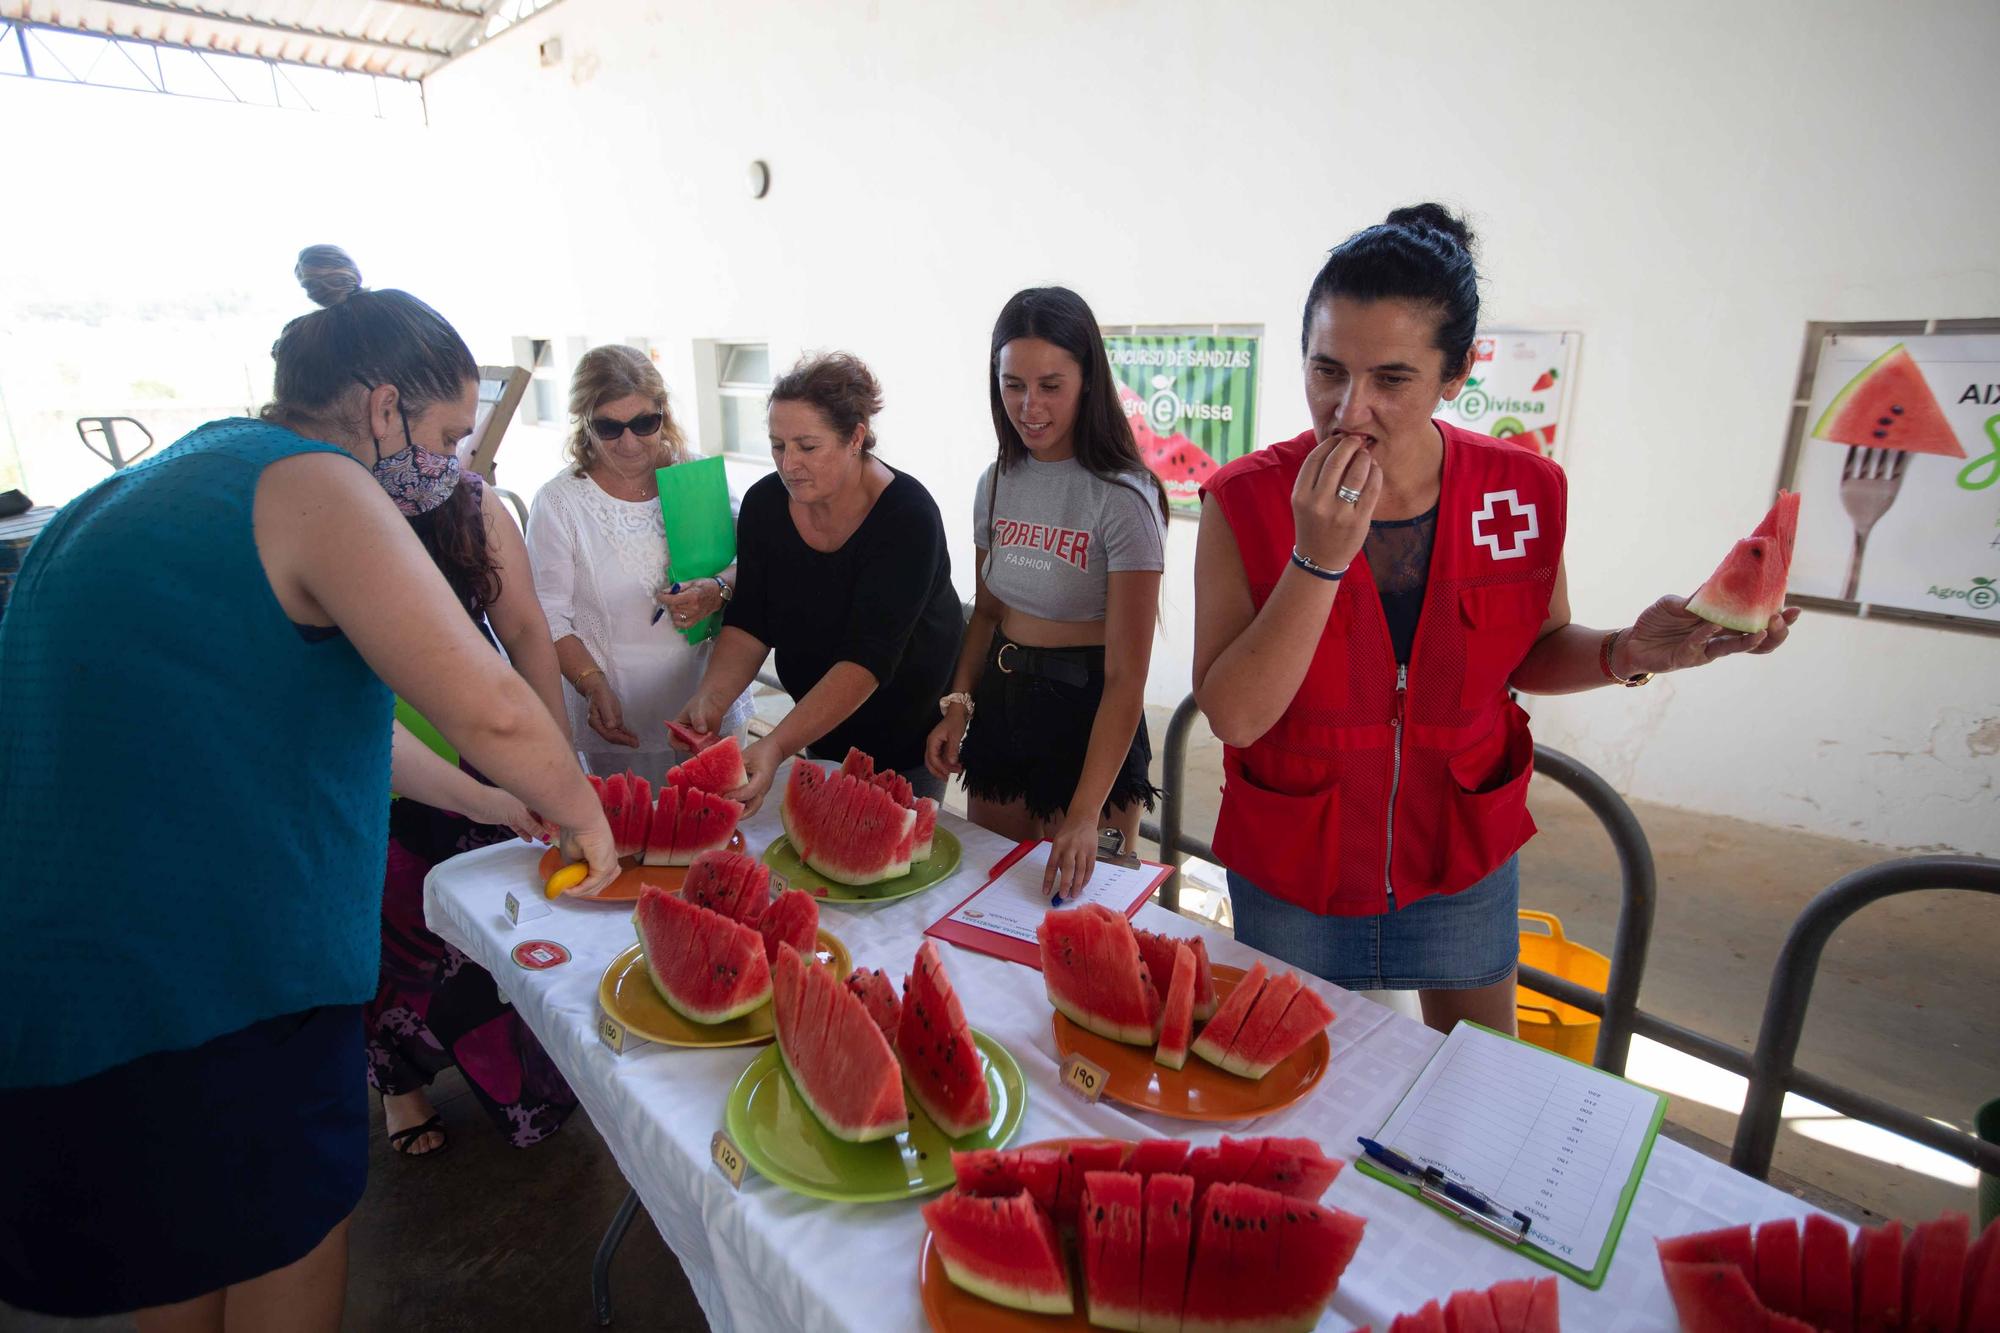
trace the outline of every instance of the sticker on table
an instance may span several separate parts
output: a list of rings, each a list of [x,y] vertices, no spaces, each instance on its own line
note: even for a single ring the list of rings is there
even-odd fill
[[[519,966],[528,970],[544,970],[564,964],[570,960],[571,954],[561,943],[547,940],[528,940],[517,944],[511,951],[511,958]]]

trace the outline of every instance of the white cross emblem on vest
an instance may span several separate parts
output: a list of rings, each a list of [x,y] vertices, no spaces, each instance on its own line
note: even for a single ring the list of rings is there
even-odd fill
[[[1539,535],[1537,508],[1533,503],[1522,504],[1515,489],[1485,493],[1482,507],[1472,515],[1472,536],[1475,544],[1486,546],[1495,560],[1521,557],[1525,554],[1527,542]],[[1506,513],[1496,511],[1496,504],[1505,501]]]

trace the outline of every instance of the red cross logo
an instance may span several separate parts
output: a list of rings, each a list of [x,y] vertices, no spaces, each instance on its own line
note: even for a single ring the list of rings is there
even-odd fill
[[[1495,560],[1521,557],[1525,554],[1527,542],[1539,535],[1538,515],[1535,504],[1520,502],[1516,490],[1487,492],[1483,497],[1483,506],[1472,515],[1472,534],[1475,544],[1486,546]],[[1503,501],[1506,508],[1503,514],[1496,508]]]

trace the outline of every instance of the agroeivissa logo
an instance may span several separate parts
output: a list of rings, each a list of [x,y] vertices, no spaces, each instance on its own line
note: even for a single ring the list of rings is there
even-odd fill
[[[1933,585],[1927,590],[1930,597],[1948,601],[1963,600],[1970,609],[1985,611],[2000,603],[2000,586],[1996,586],[1996,580],[1988,577],[1974,577],[1969,581],[1971,586],[1964,588],[1950,588]]]

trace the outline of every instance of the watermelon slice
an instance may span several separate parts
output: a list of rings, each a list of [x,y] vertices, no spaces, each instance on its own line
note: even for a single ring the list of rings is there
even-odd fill
[[[715,1024],[739,1017],[770,1001],[773,989],[771,971],[756,931],[658,887],[648,884],[642,890],[632,918],[648,971],[664,1000],[678,1013],[695,1023]]]
[[[1808,1214],[1802,1228],[1801,1255],[1802,1286],[1800,1316],[1815,1327],[1833,1333],[1853,1333],[1853,1287],[1848,1228],[1822,1213]]]
[[[1165,1173],[1184,1173],[1185,1163],[1192,1147],[1185,1139],[1146,1139],[1135,1142],[1123,1160],[1122,1169],[1149,1178],[1153,1175]]]
[[[780,945],[774,980],[776,1037],[781,1058],[801,1098],[832,1136],[850,1142],[868,1142],[893,1136],[909,1128],[900,1072],[893,1050],[858,997],[834,979],[828,968],[809,963],[789,945]]]
[[[1025,1191],[1004,1199],[975,1196],[954,1190],[923,1206],[922,1213],[950,1282],[1000,1306],[1046,1314],[1071,1314],[1074,1310],[1067,1265],[1051,1221]]]
[[[1317,1201],[1337,1177],[1344,1165],[1344,1160],[1326,1157],[1317,1141],[1298,1137],[1266,1137],[1235,1142],[1257,1146],[1258,1152],[1255,1159],[1236,1179],[1289,1197]]]
[[[770,868],[758,859],[728,850],[712,850],[694,856],[683,881],[682,894],[690,901],[752,926],[758,923],[770,902]]]
[[[898,804],[889,793],[858,776],[837,773],[830,776],[803,758],[794,762],[781,805],[781,818],[795,850],[806,864],[833,880],[852,885],[872,884],[908,873],[918,812]]]
[[[641,856],[646,847],[653,815],[653,794],[651,784],[647,779],[628,772],[629,798],[627,825],[620,845],[631,850],[621,852],[621,855]]]
[[[1194,1054],[1220,1067],[1268,978],[1268,973],[1262,962],[1256,962],[1221,1004],[1214,1018],[1209,1021],[1191,1047]]]
[[[1858,1333],[1894,1333],[1902,1327],[1902,1273],[1903,1227],[1899,1220],[1891,1219],[1874,1228],[1863,1228],[1856,1238],[1853,1250],[1855,1289],[1855,1327]]]
[[[664,783],[656,795],[654,813],[649,822],[647,840],[641,851],[641,863],[651,866],[662,866],[676,863],[673,859],[673,835],[679,821],[682,788]]]
[[[1554,1277],[1536,1279],[1525,1321],[1520,1327],[1520,1333],[1560,1333],[1559,1302],[1559,1285]]]
[[[1903,1330],[1907,1333],[1955,1333],[1960,1327],[1960,1313],[1967,1256],[1971,1240],[1969,1219],[1962,1213],[1946,1213],[1935,1219],[1919,1224],[1912,1233],[1904,1255]]]
[[[1389,1333],[1448,1333],[1442,1309],[1436,1300],[1430,1300],[1414,1314],[1399,1315],[1390,1326]]]
[[[961,1191],[982,1196],[1009,1196],[1025,1189],[1038,1206],[1054,1215],[1059,1197],[1065,1157],[1064,1152],[1051,1148],[1026,1148],[1011,1150],[953,1151],[951,1158],[955,1179]]]
[[[1134,1331],[1139,1330],[1143,1260],[1144,1184],[1137,1174],[1112,1171],[1092,1171],[1085,1175],[1079,1218],[1078,1246],[1089,1322],[1094,1326]]]
[[[1137,1327],[1140,1333],[1180,1333],[1193,1233],[1194,1181],[1185,1175],[1163,1173],[1145,1177],[1142,1262]]]
[[[1042,972],[1048,997],[1056,1009],[1081,1027],[1113,1040],[1138,1045],[1155,1045],[1159,1035],[1160,1002],[1126,917],[1095,903],[1078,908],[1048,911],[1037,930]]]
[[[1179,938],[1136,929],[1134,934],[1150,976],[1164,1003],[1173,972],[1175,947],[1180,945],[1190,948],[1195,956],[1196,971],[1192,1017],[1195,1022],[1204,1022],[1214,1015],[1217,1005],[1215,989],[1207,950],[1201,935]]]
[[[688,865],[703,852],[727,849],[745,809],[741,803],[688,786],[681,791],[679,816],[674,832],[670,864]]]
[[[1896,344],[1861,371],[1836,396],[1811,430],[1811,437],[1839,444],[1935,454],[1960,459],[1967,457],[1943,411],[1905,345]]]
[[[1341,1210],[1322,1208],[1238,1182],[1213,1185],[1199,1203],[1199,1222],[1182,1315],[1183,1333],[1240,1333],[1268,1329],[1310,1329],[1316,1322],[1363,1238],[1364,1220]]]
[[[1063,1152],[1055,1202],[1050,1213],[1060,1227],[1075,1224],[1086,1175],[1093,1172],[1119,1170],[1126,1153],[1126,1146],[1120,1142],[1099,1140],[1071,1143]]]
[[[1747,1225],[1740,1225],[1672,1238],[1655,1240],[1661,1262],[1709,1263],[1728,1263],[1740,1269],[1748,1282],[1755,1269],[1753,1230]]]
[[[913,827],[910,859],[913,864],[928,860],[933,853],[938,807],[937,800],[927,797],[916,798],[913,806],[916,816]]]
[[[818,905],[811,895],[795,888],[781,894],[766,907],[756,922],[756,927],[763,940],[768,961],[775,967],[779,945],[789,945],[805,957],[814,957],[818,942]]]
[[[875,773],[875,766],[872,757],[858,748],[851,746],[838,771],[843,775],[869,780]]]
[[[901,1004],[894,986],[885,973],[878,969],[871,971],[857,968],[847,979],[845,984],[861,1001],[886,1038],[893,1044],[900,1024]]]
[[[1966,1330],[2000,1329],[2000,1217],[1986,1225],[1980,1239],[1972,1246],[1967,1259],[1961,1305],[1961,1327]]]
[[[1155,1055],[1155,1062],[1177,1071],[1185,1065],[1192,1031],[1192,1016],[1196,968],[1193,951],[1185,946],[1176,944],[1171,979],[1164,1001],[1159,1040]]]
[[[698,754],[710,747],[720,743],[723,737],[715,733],[697,731],[677,721],[670,720],[664,723],[672,741],[679,748],[693,754]]]
[[[1501,1327],[1496,1318],[1492,1301],[1487,1291],[1473,1290],[1460,1290],[1451,1294],[1444,1308],[1444,1320],[1447,1333],[1501,1333]]]
[[[1757,1227],[1754,1234],[1755,1269],[1754,1284],[1759,1297],[1766,1309],[1794,1316],[1803,1314],[1801,1275],[1801,1242],[1798,1219],[1787,1218],[1766,1222]]]
[[[1289,970],[1265,983],[1220,1063],[1222,1068],[1245,1077],[1261,1077],[1261,1072],[1252,1072],[1251,1056],[1277,1028],[1288,1006],[1301,989],[1301,980],[1296,972]]]
[[[1799,495],[1783,491],[1753,535],[1736,543],[1731,552],[1688,601],[1685,609],[1698,617],[1739,632],[1755,632],[1766,628],[1771,617],[1782,611],[1797,522]]]
[[[1690,1333],[1762,1333],[1775,1326],[1771,1321],[1786,1318],[1763,1311],[1744,1269],[1729,1261],[1663,1261],[1663,1275],[1682,1327]]]
[[[733,735],[702,749],[692,757],[668,770],[665,781],[669,785],[692,788],[719,795],[734,791],[743,786],[748,779],[739,742]]]
[[[605,779],[599,794],[606,820],[613,837],[617,855],[621,857],[640,854],[645,844],[633,845],[630,836],[632,820],[630,774],[616,774]]]
[[[960,1002],[945,971],[934,940],[925,939],[917,954],[914,971],[905,978],[896,1047],[906,1082],[915,1101],[947,1137],[956,1139],[989,1126],[994,1112],[983,1066]]]

